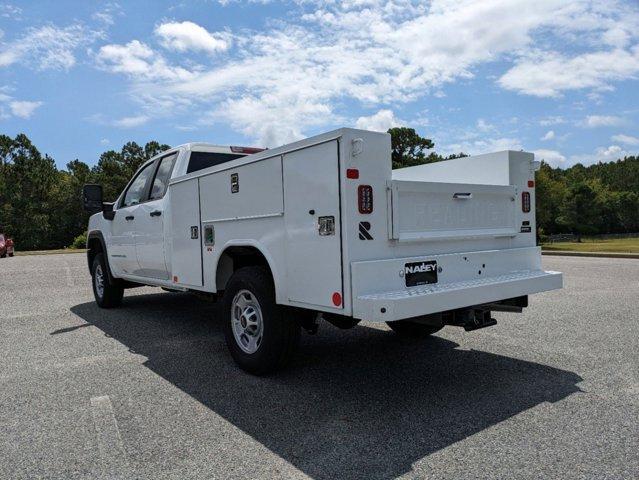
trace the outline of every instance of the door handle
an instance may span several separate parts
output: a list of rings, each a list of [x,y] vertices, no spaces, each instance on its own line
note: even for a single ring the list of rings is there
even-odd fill
[[[158,210],[150,212],[150,216],[152,217],[156,217],[161,215],[163,213],[160,211],[156,211]]]
[[[130,221],[134,220],[134,216],[127,216],[126,215],[125,220]]]
[[[454,193],[453,198],[456,199],[471,199],[472,197],[472,193]]]

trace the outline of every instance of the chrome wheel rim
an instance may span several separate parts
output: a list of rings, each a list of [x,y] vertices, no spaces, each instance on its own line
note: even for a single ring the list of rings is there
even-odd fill
[[[102,298],[104,293],[104,276],[102,268],[99,263],[96,267],[94,275],[94,281],[96,292],[99,298]]]
[[[256,352],[261,344],[263,333],[263,319],[260,305],[256,297],[249,290],[240,290],[233,299],[231,310],[231,318],[233,334],[237,344],[246,354],[252,354]]]

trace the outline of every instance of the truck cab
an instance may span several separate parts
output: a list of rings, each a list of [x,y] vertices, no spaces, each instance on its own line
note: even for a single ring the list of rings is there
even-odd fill
[[[342,328],[352,328],[362,320],[384,323],[400,335],[427,336],[450,324],[470,331],[496,324],[493,311],[521,312],[528,304],[528,295],[562,287],[562,273],[543,271],[535,236],[535,172],[539,165],[532,153],[508,151],[450,160],[391,171],[391,141],[389,134],[344,128],[269,150],[193,143],[170,149],[143,164],[114,203],[104,203],[99,185],[84,186],[85,208],[96,213],[89,220],[88,257],[97,304],[106,308],[120,305],[125,288],[140,285],[160,286],[170,290],[200,292],[221,300],[224,331],[231,355],[242,368],[254,374],[268,373],[284,365],[293,353],[301,328],[314,333],[322,319]]]
[[[106,255],[111,275],[115,278],[126,278],[130,281],[161,285],[166,285],[172,268],[170,224],[171,212],[170,192],[168,186],[171,179],[179,177],[243,157],[264,150],[260,148],[231,146],[227,147],[204,143],[189,143],[168,150],[142,164],[136,173],[116,200],[111,204],[107,204],[107,210],[102,214],[91,215],[88,232],[90,252],[96,251],[98,242]]]

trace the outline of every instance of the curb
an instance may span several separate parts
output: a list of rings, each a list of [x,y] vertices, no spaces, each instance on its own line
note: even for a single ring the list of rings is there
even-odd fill
[[[86,253],[87,249],[61,249],[59,250],[52,250],[30,251],[16,251],[14,256],[21,256],[42,255],[46,255],[67,254]]]
[[[570,251],[548,250],[542,250],[542,255],[555,256],[563,256],[586,257],[611,258],[620,258],[639,259],[639,253],[625,253],[603,252],[580,252]]]

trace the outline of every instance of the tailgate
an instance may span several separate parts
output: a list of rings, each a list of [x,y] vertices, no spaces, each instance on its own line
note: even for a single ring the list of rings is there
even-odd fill
[[[509,185],[494,185],[422,182],[394,180],[389,182],[390,200],[389,235],[391,239],[401,241],[421,241],[486,237],[515,236],[517,232],[516,202],[517,194],[516,187]]]

